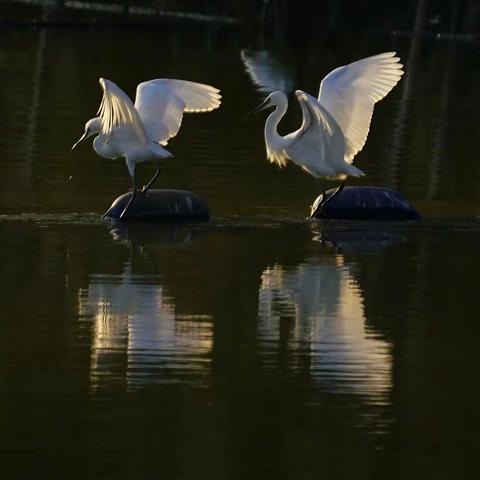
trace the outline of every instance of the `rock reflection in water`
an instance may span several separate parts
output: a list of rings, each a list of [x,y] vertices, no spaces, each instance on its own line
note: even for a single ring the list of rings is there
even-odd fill
[[[358,393],[371,403],[385,403],[392,385],[392,358],[391,345],[366,324],[361,293],[352,277],[350,265],[344,263],[344,256],[338,255],[333,257],[311,258],[296,266],[289,267],[277,264],[267,267],[262,274],[259,297],[260,337],[267,349],[269,344],[273,350],[278,342],[285,343],[281,338],[285,331],[285,325],[289,325],[286,342],[292,357],[301,365],[309,364],[310,374],[325,392]]]
[[[203,382],[210,367],[210,352],[212,344],[212,325],[210,315],[180,315],[176,313],[174,299],[166,293],[160,276],[133,275],[131,265],[127,263],[121,275],[92,275],[88,287],[79,292],[79,305],[80,319],[93,322],[92,329],[90,375],[92,388],[119,386],[130,389],[154,383],[177,382],[188,381]]]
[[[162,244],[187,244],[191,242],[197,232],[191,223],[183,222],[176,223],[172,222],[158,223],[154,222],[136,221],[123,222],[111,219],[105,222],[114,240],[123,241],[132,241],[139,244],[149,243]]]
[[[367,254],[378,253],[406,240],[405,233],[383,223],[369,222],[362,221],[356,222],[346,221],[348,222],[331,222],[320,225],[312,224],[313,241],[328,245],[336,249],[339,253],[346,254]]]

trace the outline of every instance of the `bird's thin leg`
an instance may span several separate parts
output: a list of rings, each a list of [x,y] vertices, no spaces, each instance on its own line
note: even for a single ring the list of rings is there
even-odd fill
[[[338,187],[329,197],[324,200],[322,207],[323,207],[335,197],[344,189],[345,185],[345,184],[343,181]]]
[[[135,199],[137,194],[137,190],[135,184],[135,177],[133,174],[132,179],[132,193],[130,198],[126,206],[123,211],[119,216],[119,220],[123,220],[124,219],[126,214],[131,207]]]
[[[322,192],[321,193],[314,202],[310,207],[310,218],[314,218],[314,214],[320,209],[323,204],[325,200],[326,195],[326,191],[324,182],[319,178],[315,176],[315,180],[318,187],[318,191]],[[318,205],[316,205],[316,201],[320,196],[321,195],[322,198]]]
[[[314,218],[318,212],[322,210],[328,202],[329,202],[335,197],[344,189],[345,185],[344,181],[332,194],[327,197],[325,190],[322,195],[322,199],[319,203],[314,209],[312,205],[312,208],[310,218]]]
[[[158,167],[154,175],[148,183],[143,187],[141,192],[144,193],[148,192],[147,191],[153,183],[157,178],[160,172],[160,170]]]

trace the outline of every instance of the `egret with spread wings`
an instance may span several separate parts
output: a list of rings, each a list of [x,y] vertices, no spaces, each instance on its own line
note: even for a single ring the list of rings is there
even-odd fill
[[[135,181],[135,170],[137,163],[150,162],[156,165],[156,172],[152,179],[143,187],[142,192],[146,192],[158,176],[160,161],[174,156],[163,147],[167,145],[168,140],[176,135],[180,128],[184,112],[207,112],[218,108],[221,102],[221,96],[219,90],[211,86],[189,81],[170,79],[157,79],[144,82],[137,85],[135,105],[128,95],[112,81],[100,78],[99,82],[103,90],[103,97],[96,117],[86,122],[84,135],[73,145],[72,150],[83,140],[93,135],[97,135],[93,142],[94,149],[101,157],[113,159],[124,157],[131,177],[133,193],[120,218],[124,218],[137,193]]]
[[[267,159],[283,168],[289,159],[315,177],[345,180],[347,176],[364,176],[363,172],[352,164],[354,157],[363,147],[367,138],[375,103],[385,97],[398,82],[403,74],[402,65],[394,52],[389,52],[362,59],[347,65],[336,68],[321,81],[318,99],[300,90],[295,92],[302,111],[303,120],[299,129],[285,136],[281,136],[276,128],[288,109],[288,97],[281,91],[273,91],[252,113],[271,107],[276,108],[268,117],[265,124],[265,139]],[[328,199],[323,195],[324,200],[312,208],[311,216],[343,189],[343,183]]]

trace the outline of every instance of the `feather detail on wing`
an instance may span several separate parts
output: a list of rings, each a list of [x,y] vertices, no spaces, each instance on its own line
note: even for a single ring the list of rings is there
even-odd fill
[[[398,82],[403,74],[402,65],[399,58],[395,56],[395,52],[388,52],[360,60],[338,68],[329,73],[321,82],[318,99],[322,106],[326,108],[336,121],[342,130],[346,141],[345,161],[351,162],[356,154],[363,148],[367,138],[375,103],[385,97]]]
[[[126,93],[121,90],[114,82],[100,77],[99,82],[103,90],[103,97],[97,114],[101,119],[102,134],[103,132],[109,139],[119,126],[126,126],[132,128],[139,141],[143,143],[147,141],[144,129],[138,114],[131,100]]]
[[[293,89],[293,76],[291,70],[281,62],[274,54],[267,50],[258,50],[242,49],[240,54],[245,70],[258,91],[264,93],[270,93],[277,90],[290,93]]]
[[[139,84],[137,88],[135,105],[149,139],[166,146],[168,140],[176,135],[180,128],[184,112],[208,112],[218,108],[221,102],[221,96],[218,89],[208,85],[188,81],[169,79],[156,79]]]

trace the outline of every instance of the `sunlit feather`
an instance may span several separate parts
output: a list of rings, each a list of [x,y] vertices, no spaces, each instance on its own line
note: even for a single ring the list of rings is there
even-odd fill
[[[167,79],[156,79],[139,84],[137,88],[135,105],[149,138],[163,145],[178,133],[182,122],[184,112],[191,113],[209,112],[219,107],[221,100],[221,96],[219,90],[211,86],[190,81]]]
[[[94,141],[94,149],[101,156],[107,158],[125,157],[129,172],[134,182],[136,164],[143,162],[153,162],[172,157],[171,153],[160,146],[178,133],[184,112],[207,112],[219,107],[221,96],[219,90],[212,86],[188,81],[167,79],[157,79],[142,83],[137,87],[137,100],[135,106],[129,96],[112,81],[100,78],[99,82],[103,90],[103,96],[96,117],[88,121],[85,126],[85,133],[72,149],[76,147],[80,141],[93,135],[97,135]]]
[[[142,123],[136,110],[130,98],[112,81],[100,78],[99,82],[103,89],[103,97],[97,114],[102,120],[102,128],[101,132],[109,137],[113,134],[118,126],[127,124],[132,126],[137,136],[140,143],[147,143],[147,138]]]
[[[375,103],[384,98],[398,82],[403,74],[402,65],[394,52],[389,52],[366,58],[338,68],[329,73],[322,81],[320,86],[318,100],[331,114],[341,128],[345,137],[346,148],[345,153],[345,160],[351,162],[355,156],[364,146],[367,138]]]
[[[339,178],[343,179],[347,176],[363,176],[363,171],[351,164],[354,157],[365,144],[375,103],[385,97],[398,82],[403,74],[402,66],[394,53],[390,52],[366,58],[334,70],[322,80],[318,99],[300,90],[295,91],[302,111],[302,124],[300,128],[284,136],[280,135],[277,128],[288,107],[288,99],[282,91],[273,91],[257,109],[276,107],[265,122],[265,141],[268,161],[282,167],[290,160],[315,177]],[[256,66],[250,62],[245,65],[252,79],[257,82],[266,77],[251,71]]]

